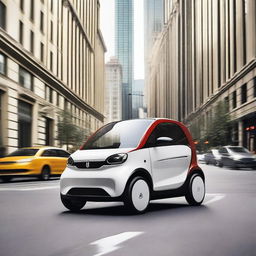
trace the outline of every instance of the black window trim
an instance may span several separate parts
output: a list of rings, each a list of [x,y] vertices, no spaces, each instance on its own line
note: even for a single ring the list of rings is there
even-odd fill
[[[166,146],[171,146],[184,145],[190,147],[189,141],[186,135],[183,130],[178,124],[171,122],[162,122],[158,124],[153,130],[150,134],[143,148],[161,147]],[[160,125],[164,125],[162,124],[167,124],[175,126],[181,131],[184,136],[185,140],[186,138],[186,143],[178,144],[172,143],[174,144],[166,145],[159,145],[157,146],[156,144],[151,146],[152,145],[148,145],[148,140],[149,142],[150,137],[154,132]],[[162,137],[161,135],[160,137]]]

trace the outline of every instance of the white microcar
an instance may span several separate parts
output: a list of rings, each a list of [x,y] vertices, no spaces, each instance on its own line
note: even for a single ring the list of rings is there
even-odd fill
[[[173,120],[165,119],[136,119],[109,123],[94,133],[79,150],[74,153],[69,157],[66,169],[61,176],[60,187],[61,200],[65,207],[72,211],[77,211],[84,207],[87,201],[121,201],[133,211],[139,213],[144,212],[147,208],[150,200],[173,197],[185,196],[187,202],[191,205],[199,205],[203,202],[205,194],[205,178],[203,172],[197,163],[195,146],[191,136],[187,128],[181,123]]]

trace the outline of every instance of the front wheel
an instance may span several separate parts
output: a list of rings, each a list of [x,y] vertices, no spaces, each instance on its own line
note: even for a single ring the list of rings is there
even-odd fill
[[[82,209],[86,203],[86,201],[72,199],[65,197],[67,196],[61,195],[61,200],[63,204],[68,210],[73,211],[78,211]]]
[[[195,206],[201,205],[202,201],[203,202],[205,195],[205,183],[202,177],[198,174],[195,174],[191,176],[187,189],[187,192],[185,196],[186,199],[189,204]]]
[[[133,212],[137,213],[141,213],[145,212],[148,206],[150,198],[150,189],[147,181],[142,177],[134,177],[128,185],[126,192],[124,203],[127,208]]]
[[[44,166],[42,170],[39,178],[44,181],[45,181],[49,180],[50,176],[50,168],[48,166]]]

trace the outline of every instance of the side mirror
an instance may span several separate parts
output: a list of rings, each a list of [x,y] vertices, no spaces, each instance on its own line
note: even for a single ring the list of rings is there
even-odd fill
[[[168,137],[159,137],[158,139],[157,137],[156,144],[157,146],[164,145],[170,145],[173,140],[172,138]]]

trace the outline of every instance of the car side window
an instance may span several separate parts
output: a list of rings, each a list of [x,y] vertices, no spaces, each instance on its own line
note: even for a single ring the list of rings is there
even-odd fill
[[[58,155],[55,149],[47,149],[49,150],[45,150],[42,154],[42,156],[55,157],[59,156]]]
[[[58,154],[59,157],[65,157],[65,158],[69,157],[70,154],[67,152],[63,150],[56,150]]]
[[[219,153],[223,154],[228,153],[227,149],[225,148],[221,148],[219,151]]]
[[[148,139],[145,145],[145,147],[165,146],[176,145],[185,145],[189,146],[189,143],[186,136],[182,130],[177,124],[171,123],[160,123],[160,124],[156,126],[156,127],[151,134]],[[172,139],[172,140],[167,142],[162,145],[157,145],[157,139],[161,137],[166,137]]]

